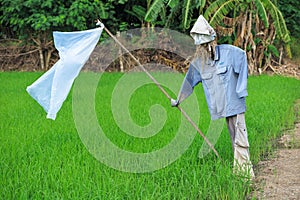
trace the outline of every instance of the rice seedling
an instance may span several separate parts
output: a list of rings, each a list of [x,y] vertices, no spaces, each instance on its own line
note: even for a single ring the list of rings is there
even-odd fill
[[[55,121],[47,120],[45,112],[26,92],[26,87],[32,83],[42,73],[12,72],[0,72],[0,86],[2,90],[0,97],[0,142],[0,166],[1,172],[0,193],[1,199],[245,199],[251,190],[249,181],[237,177],[231,172],[233,156],[228,132],[225,125],[215,147],[224,161],[222,162],[211,152],[203,158],[199,158],[199,150],[203,142],[202,138],[195,133],[193,140],[179,158],[165,167],[147,173],[136,173],[124,172],[113,168],[99,161],[88,151],[79,134],[74,119],[74,88],[63,105]],[[101,76],[95,95],[95,111],[98,122],[106,136],[114,145],[129,152],[140,153],[146,153],[160,150],[174,139],[183,120],[178,110],[171,108],[169,102],[151,82],[136,88],[130,98],[126,107],[129,111],[132,123],[140,127],[146,127],[152,123],[160,125],[160,121],[152,121],[159,119],[164,119],[163,126],[152,135],[145,130],[145,138],[133,136],[119,127],[115,119],[112,101],[116,84],[122,80],[123,74],[119,73],[106,73]],[[282,134],[282,130],[293,125],[295,119],[292,107],[295,100],[300,98],[300,81],[295,79],[277,76],[249,77],[246,119],[249,137],[251,156],[254,165],[274,150],[274,140]],[[198,105],[194,111],[202,114],[197,122],[201,130],[206,133],[210,120],[202,89],[199,85],[194,92]],[[176,97],[176,92],[164,85],[172,97]],[[125,97],[118,99],[123,102]],[[136,73],[136,77],[143,75]],[[183,105],[189,103],[188,99]]]

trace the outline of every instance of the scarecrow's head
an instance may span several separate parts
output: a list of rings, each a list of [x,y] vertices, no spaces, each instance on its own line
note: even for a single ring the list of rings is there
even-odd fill
[[[211,42],[215,40],[216,34],[214,30],[209,24],[206,20],[202,15],[200,15],[197,20],[192,29],[190,32],[191,37],[195,40],[194,41],[195,45],[200,45],[205,44]]]

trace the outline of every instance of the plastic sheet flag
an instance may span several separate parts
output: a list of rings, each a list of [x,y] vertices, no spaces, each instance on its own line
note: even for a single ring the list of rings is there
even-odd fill
[[[47,113],[47,118],[55,120],[57,113],[60,109],[63,103],[67,97],[70,90],[75,79],[93,51],[95,47],[98,42],[104,27],[101,27],[89,30],[72,32],[53,32],[54,40],[54,44],[59,53],[60,58],[55,64],[52,68],[45,73],[37,80],[31,85],[27,87],[27,91],[44,109]]]

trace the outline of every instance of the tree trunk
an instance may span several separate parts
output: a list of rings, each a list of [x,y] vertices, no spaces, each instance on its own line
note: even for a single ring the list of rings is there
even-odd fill
[[[35,38],[32,36],[31,38],[33,42],[37,45],[39,53],[39,58],[40,66],[41,70],[47,70],[50,68],[49,64],[53,53],[55,50],[54,45],[53,47],[53,42],[48,36],[49,33],[47,32],[41,32],[43,33],[39,33],[37,37]]]
[[[41,48],[39,48],[40,61],[41,69],[44,70],[45,69],[44,58],[43,52]]]
[[[39,53],[40,66],[43,71],[45,69],[45,65],[43,52],[42,43],[40,39],[41,38],[34,39],[36,38],[32,38],[33,41],[37,44]]]
[[[122,49],[123,48],[119,47],[119,59],[120,71],[123,72],[124,72],[124,67],[123,60]],[[120,32],[118,31],[116,35],[118,39],[119,37],[120,39]]]

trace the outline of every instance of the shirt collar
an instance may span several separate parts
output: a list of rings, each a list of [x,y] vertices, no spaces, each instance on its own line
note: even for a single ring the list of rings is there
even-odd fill
[[[214,59],[215,61],[219,60],[219,46],[216,46],[215,49],[215,55]]]

